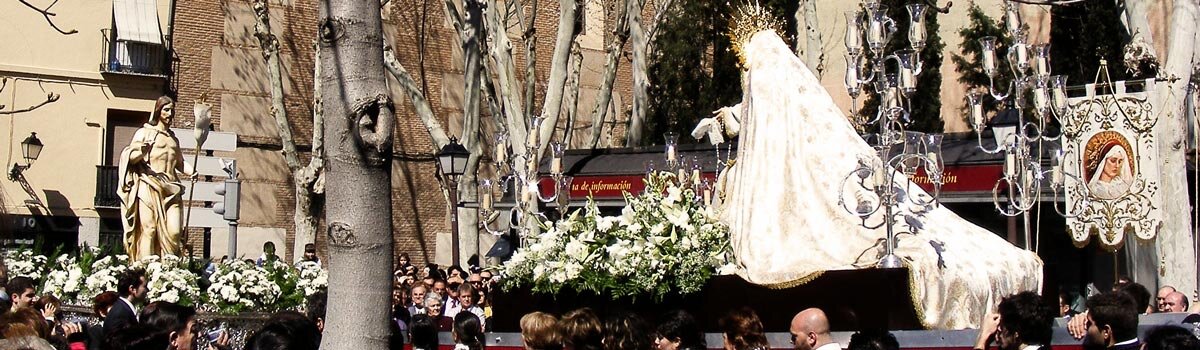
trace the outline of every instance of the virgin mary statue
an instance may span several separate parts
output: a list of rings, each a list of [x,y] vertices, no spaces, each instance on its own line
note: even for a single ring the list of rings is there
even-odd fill
[[[723,108],[706,124],[740,125],[740,138],[735,165],[724,176],[724,197],[720,216],[731,228],[731,242],[738,265],[738,274],[752,283],[782,288],[803,284],[827,270],[873,268],[882,255],[885,227],[867,228],[860,217],[850,214],[839,205],[842,179],[856,168],[861,158],[876,157],[871,147],[861,138],[812,73],[772,29],[739,33],[734,30],[734,47],[743,60],[743,100],[736,106]],[[920,214],[921,227],[901,227],[896,230],[916,232],[899,236],[896,252],[910,272],[914,303],[925,327],[943,329],[975,327],[1002,297],[1021,291],[1040,291],[1042,263],[1035,254],[1016,248],[1000,237],[963,219],[942,206]],[[892,181],[901,188],[910,189],[910,196],[927,195],[899,172]],[[880,212],[871,221],[879,223]]]

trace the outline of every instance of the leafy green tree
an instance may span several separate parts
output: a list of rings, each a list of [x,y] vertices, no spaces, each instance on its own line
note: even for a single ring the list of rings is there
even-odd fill
[[[927,38],[925,47],[919,54],[920,60],[924,66],[921,74],[917,77],[916,90],[911,99],[910,117],[911,121],[907,128],[909,130],[935,133],[942,132],[944,125],[940,115],[941,105],[940,87],[942,80],[940,68],[943,57],[943,49],[945,45],[938,34],[939,26],[936,12],[931,9],[925,12]],[[905,6],[909,2],[900,0],[882,0],[880,4],[888,6],[888,17],[895,20],[897,30],[885,48],[884,53],[888,54],[910,47],[907,33],[910,25],[910,17]],[[866,84],[863,93],[866,97],[859,112],[863,115],[869,116],[868,121],[876,114],[880,103],[874,89],[874,84]],[[894,61],[887,61],[888,72],[897,72]]]
[[[649,91],[650,103],[643,144],[647,145],[664,143],[662,135],[671,130],[687,136],[701,118],[709,117],[714,110],[740,102],[742,92],[741,73],[736,55],[732,50],[728,32],[729,20],[739,5],[751,0],[729,1],[678,1],[672,10],[677,12],[661,23],[655,40],[656,50],[650,60],[649,76],[651,83]],[[798,5],[795,1],[771,0],[760,2],[784,22],[785,27],[780,35],[790,44],[796,42],[788,32],[795,29],[794,13]],[[679,138],[681,143],[699,142],[688,136]]]
[[[1068,75],[1068,84],[1077,85],[1095,82],[1100,60],[1107,60],[1109,74],[1114,81],[1132,78],[1127,71],[1122,58],[1123,44],[1127,38],[1128,32],[1120,20],[1122,13],[1115,1],[1085,1],[1068,5],[1051,7],[1051,60],[1052,74]],[[1142,70],[1145,75],[1152,76],[1156,73],[1151,69]]]
[[[997,39],[996,61],[998,74],[995,78],[995,85],[999,92],[1004,93],[1008,91],[1012,80],[1011,68],[1006,56],[1008,48],[1012,42],[1012,37],[1000,22],[986,15],[979,6],[972,4],[968,11],[970,21],[969,25],[959,30],[959,34],[963,40],[960,46],[961,54],[957,53],[952,54],[951,59],[959,76],[957,81],[981,92],[986,92],[989,87],[989,79],[982,69],[981,57],[982,49],[979,39],[984,37],[991,36]],[[1002,104],[996,103],[991,98],[985,98],[984,109],[986,114],[991,114],[999,110]],[[959,111],[965,121],[967,117],[966,102]]]

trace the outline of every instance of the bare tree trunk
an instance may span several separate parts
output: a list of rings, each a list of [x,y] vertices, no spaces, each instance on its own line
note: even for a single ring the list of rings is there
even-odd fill
[[[592,125],[591,136],[588,142],[589,148],[596,149],[600,140],[605,118],[612,100],[613,87],[619,63],[620,56],[623,52],[623,48],[629,36],[629,15],[630,7],[638,1],[625,0],[617,6],[618,11],[616,15],[617,22],[606,48],[607,52],[604,79],[599,89],[595,107],[592,114]]]
[[[537,41],[535,24],[538,10],[538,0],[531,0],[531,13],[527,20],[523,8],[518,2],[517,7],[518,17],[523,30],[523,41],[525,45],[526,68],[525,75],[525,98],[524,105],[525,107],[524,120],[530,119],[533,115],[532,111],[536,85],[536,49]],[[504,40],[508,40],[506,35]],[[522,126],[522,130],[526,129]]]
[[[313,118],[313,131],[312,148],[309,165],[293,172],[294,181],[296,186],[296,207],[294,215],[294,220],[296,224],[296,233],[293,248],[293,260],[299,260],[303,255],[304,247],[310,243],[314,243],[320,210],[320,206],[315,204],[314,197],[324,193],[324,137],[322,97],[320,84],[316,83],[314,87],[313,100],[314,111]],[[321,73],[321,64],[314,64],[314,77],[319,77]],[[319,62],[321,57],[317,49],[315,62]]]
[[[512,45],[508,38],[506,31],[508,27],[507,14],[499,13],[499,6],[492,5],[487,7],[487,30],[493,41],[492,46],[489,51],[493,68],[492,70],[496,75],[499,94],[496,98],[500,100],[503,107],[508,132],[511,140],[525,140],[527,130],[526,123],[530,112],[527,108],[531,105],[532,92],[527,92],[524,107],[518,90],[521,84],[517,77],[514,60],[512,54]],[[526,76],[528,87],[535,83],[531,76]],[[527,55],[532,55],[532,49],[527,47]],[[520,143],[512,143],[514,147]],[[532,67],[528,73],[532,74]],[[521,6],[517,4],[518,11]],[[523,17],[518,14],[518,19]]]
[[[1188,82],[1193,73],[1193,66],[1196,61],[1194,46],[1198,43],[1195,25],[1200,18],[1200,5],[1193,1],[1175,1],[1171,22],[1172,27],[1169,31],[1166,65],[1162,75],[1178,80],[1159,85],[1159,102],[1163,112],[1157,126],[1157,134],[1159,145],[1159,158],[1161,162],[1163,201],[1167,204],[1164,208],[1164,224],[1156,241],[1158,256],[1162,258],[1161,283],[1171,285],[1188,295],[1194,295],[1197,287],[1196,254],[1191,235],[1191,213],[1186,173],[1186,122],[1184,104]]]
[[[626,147],[632,147],[640,145],[644,137],[643,132],[648,101],[647,91],[648,87],[648,79],[647,50],[650,40],[647,36],[643,27],[641,11],[644,0],[632,0],[637,5],[628,11],[630,31],[630,38],[633,53],[632,64],[632,111],[626,133]]]
[[[268,2],[264,0],[255,0],[253,6],[257,19],[254,29],[262,50],[268,71],[271,99],[271,114],[279,132],[283,156],[292,176],[295,193],[294,223],[295,227],[295,237],[291,256],[295,259],[301,255],[305,244],[314,242],[317,223],[317,208],[314,204],[313,196],[322,190],[318,182],[323,166],[322,152],[323,148],[321,126],[323,122],[319,100],[315,102],[312,157],[308,165],[302,167],[299,158],[285,106],[278,39],[271,33]],[[319,99],[320,87],[318,83],[314,88],[315,99]],[[319,75],[320,65],[315,65],[316,74]]]
[[[554,51],[552,55],[550,75],[546,87],[545,98],[542,109],[542,115],[545,119],[540,130],[537,131],[542,142],[537,151],[539,155],[550,140],[557,125],[562,106],[565,82],[567,77],[568,62],[571,48],[579,32],[578,22],[579,6],[577,0],[559,0],[560,7],[558,27]],[[535,154],[532,158],[536,161],[540,157]]]
[[[332,143],[327,152],[328,169],[326,221],[328,229],[329,261],[329,290],[326,323],[321,349],[383,349],[388,347],[393,255],[392,219],[390,176],[395,117],[383,74],[383,46],[380,1],[319,1],[318,22],[322,72],[319,78],[323,91],[323,108],[333,116],[324,125]]]
[[[580,73],[582,61],[582,55],[578,42],[572,46],[570,59],[568,63],[569,67],[568,80],[563,105],[567,117],[562,139],[568,148],[572,147],[572,142],[574,134],[574,128],[578,113],[578,100],[580,85]]]
[[[805,47],[802,51],[798,42],[796,48],[798,58],[802,56],[805,63],[819,80],[824,69],[824,55],[821,35],[818,28],[817,0],[803,0],[803,2],[797,10],[797,41],[799,41],[799,34],[800,23],[802,23],[807,41]],[[802,17],[803,21],[801,22],[801,12],[803,13]]]

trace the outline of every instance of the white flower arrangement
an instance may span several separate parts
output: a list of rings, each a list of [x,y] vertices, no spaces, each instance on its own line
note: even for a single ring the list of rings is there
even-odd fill
[[[90,271],[84,281],[84,288],[79,295],[83,302],[90,302],[89,298],[104,292],[109,291],[117,292],[117,287],[119,276],[128,270],[129,256],[121,254],[105,256],[91,263],[90,267]]]
[[[36,281],[41,281],[47,269],[48,263],[48,259],[45,255],[35,254],[31,249],[18,249],[14,250],[9,250],[5,252],[4,260],[10,277],[26,276]]]
[[[534,237],[523,237],[526,241],[500,269],[508,286],[531,284],[534,291],[554,292],[565,285],[575,289],[609,293],[615,296],[650,294],[660,298],[670,292],[685,294],[698,291],[717,270],[727,270],[730,262],[728,227],[719,221],[714,211],[703,205],[691,186],[678,184],[672,172],[658,172],[648,176],[646,191],[640,195],[625,194],[627,205],[618,217],[601,216],[594,202],[555,223],[543,222],[544,232]]]
[[[298,272],[298,278],[297,289],[303,290],[305,297],[310,296],[319,292],[327,289],[328,281],[328,271],[321,267],[318,263],[310,261],[303,261],[296,265]]]
[[[169,255],[148,257],[131,263],[127,255],[104,255],[96,248],[86,248],[77,255],[64,254],[57,257],[53,264],[34,264],[46,258],[39,258],[28,251],[14,251],[5,253],[18,267],[22,273],[29,274],[38,272],[30,267],[51,265],[42,290],[70,305],[89,305],[95,295],[108,291],[117,291],[118,278],[129,269],[143,269],[147,275],[148,301],[166,301],[226,313],[246,311],[272,311],[296,308],[304,302],[305,297],[327,289],[328,272],[315,263],[303,262],[294,267],[277,260],[260,267],[240,260],[214,266],[210,287],[202,291],[199,287],[199,273],[188,269],[193,260]]]
[[[187,306],[195,306],[200,299],[200,292],[196,274],[186,268],[191,259],[168,255],[161,256],[151,255],[133,263],[131,267],[137,269],[141,269],[146,272],[148,293],[147,298],[150,302],[157,301],[163,301],[175,303]]]
[[[280,299],[283,295],[279,284],[273,281],[270,270],[239,260],[235,260],[228,263],[217,265],[210,279],[211,283],[207,290],[207,296],[211,306],[224,313],[234,313],[244,311],[271,311],[277,309],[276,301]]]
[[[48,293],[56,296],[65,303],[77,303],[81,291],[85,289],[84,270],[79,265],[74,257],[67,254],[63,254],[55,259],[55,263],[51,271],[47,273],[46,281],[41,289],[43,293]]]

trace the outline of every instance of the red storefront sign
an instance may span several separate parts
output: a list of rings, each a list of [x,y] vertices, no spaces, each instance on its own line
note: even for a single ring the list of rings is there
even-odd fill
[[[997,180],[1002,177],[1003,169],[1002,165],[989,164],[983,165],[948,166],[943,170],[941,193],[991,191]],[[922,168],[913,178],[914,182],[927,191],[932,191],[933,185]]]
[[[623,193],[641,193],[645,188],[644,175],[602,175],[588,176],[574,176],[571,186],[571,199],[581,199],[591,197],[598,200],[623,199]],[[948,166],[943,173],[942,193],[991,191],[996,181],[1002,177],[1002,165],[987,164],[982,165]],[[541,180],[539,189],[543,197],[552,196],[554,189],[552,177],[544,176]],[[913,181],[928,191],[932,191],[933,186],[922,168],[914,177]],[[703,178],[711,180],[715,179],[715,173],[704,173]]]

